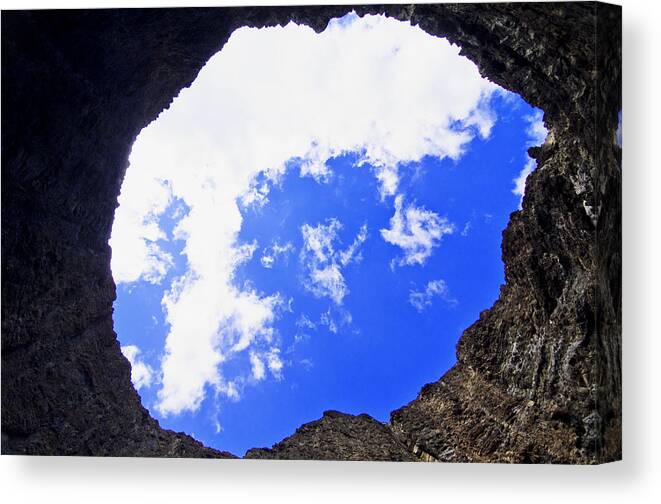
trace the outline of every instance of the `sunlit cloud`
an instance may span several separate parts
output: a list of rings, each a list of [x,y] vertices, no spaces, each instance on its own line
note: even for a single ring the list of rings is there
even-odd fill
[[[250,360],[252,372],[253,379],[257,381],[262,380],[265,376],[265,368],[264,364],[259,356],[256,353],[252,352],[250,354]]]
[[[276,241],[273,245],[264,250],[260,258],[260,262],[264,268],[271,269],[274,265],[277,260],[281,257],[286,257],[289,253],[293,251],[293,245],[289,242],[282,244]]]
[[[127,345],[120,348],[122,352],[129,362],[131,366],[131,379],[134,386],[138,391],[143,387],[151,387],[154,376],[154,372],[152,368],[139,357],[140,349],[135,345]]]
[[[345,309],[339,308],[334,310],[330,307],[320,315],[319,325],[324,326],[333,334],[337,334],[340,329],[351,325],[353,321],[353,317],[350,312]]]
[[[438,297],[445,301],[449,306],[456,306],[457,300],[451,297],[447,286],[444,280],[439,279],[437,280],[433,280],[428,282],[424,289],[420,291],[416,290],[410,290],[409,295],[409,303],[420,313],[421,313],[431,306],[435,297]]]
[[[301,314],[297,320],[295,324],[299,329],[309,329],[313,330],[316,329],[316,324],[308,318],[305,314]]]
[[[534,113],[529,115],[525,118],[529,123],[526,129],[526,133],[529,139],[527,143],[530,146],[538,146],[544,143],[548,135],[548,131],[543,122],[543,112],[537,109]]]
[[[411,205],[404,206],[402,194],[395,197],[395,213],[390,220],[390,227],[386,229],[381,229],[381,235],[386,242],[401,248],[404,254],[397,262],[400,266],[407,265],[423,265],[431,255],[433,248],[439,245],[443,236],[454,232],[455,226],[446,219],[431,211]]]
[[[526,132],[528,138],[527,144],[529,147],[542,145],[545,141],[548,135],[548,131],[543,122],[543,111],[539,110],[525,118],[529,122]],[[519,208],[521,208],[525,190],[525,186],[527,178],[537,166],[537,162],[532,158],[526,155],[527,160],[524,166],[519,173],[517,177],[513,180],[514,186],[512,193],[520,197]]]
[[[344,250],[337,249],[341,242],[339,235],[342,225],[337,219],[331,218],[324,224],[313,226],[305,224],[300,228],[303,240],[303,247],[300,254],[301,260],[307,273],[304,283],[304,287],[317,297],[329,297],[335,304],[340,305],[349,291],[341,270],[352,262],[360,261],[361,257],[359,248],[367,238],[367,227],[363,225],[351,244]]]
[[[280,350],[274,346],[266,355],[267,366],[269,370],[276,379],[279,380],[282,378],[282,371],[284,364],[280,357]]]
[[[521,208],[521,203],[525,190],[525,185],[527,178],[532,172],[536,167],[536,161],[532,158],[528,157],[526,163],[518,175],[514,180],[514,187],[512,190],[513,194],[520,196],[521,199],[519,204],[519,208]]]

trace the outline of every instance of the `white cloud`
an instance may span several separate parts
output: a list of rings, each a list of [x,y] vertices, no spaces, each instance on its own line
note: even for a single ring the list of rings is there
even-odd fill
[[[236,380],[232,381],[217,387],[217,392],[223,394],[233,401],[238,401],[240,398],[239,386],[242,382],[241,378],[237,378]]]
[[[265,368],[264,364],[260,358],[256,353],[252,352],[250,354],[250,360],[252,372],[252,377],[257,381],[262,380],[265,376]]]
[[[350,312],[341,308],[334,314],[330,307],[329,307],[327,311],[321,314],[319,323],[323,326],[326,326],[331,333],[337,334],[340,327],[344,327],[350,325],[354,321]]]
[[[381,235],[386,242],[399,247],[403,250],[404,256],[398,262],[399,266],[404,265],[424,264],[431,254],[434,247],[438,246],[443,236],[454,232],[454,225],[444,218],[431,211],[411,205],[404,207],[402,194],[395,197],[395,213],[390,220],[390,229],[381,229]]]
[[[543,111],[537,110],[533,113],[525,118],[529,123],[526,132],[529,138],[527,142],[528,147],[542,145],[545,141],[549,132],[544,125],[543,120]],[[512,193],[520,197],[519,206],[519,210],[522,206],[522,202],[525,189],[525,184],[528,176],[536,168],[537,164],[534,159],[526,155],[527,160],[524,166],[516,178],[513,180],[514,186]]]
[[[341,304],[348,291],[344,278],[337,264],[331,264],[323,268],[314,268],[310,273],[309,279],[313,283],[305,285],[310,291],[318,297],[328,296],[337,304]]]
[[[314,367],[314,362],[310,359],[308,358],[304,358],[299,361],[299,363],[304,369],[309,370],[313,367]]]
[[[543,122],[543,112],[540,110],[536,110],[530,115],[525,117],[529,124],[526,130],[526,134],[528,135],[529,139],[527,143],[530,146],[538,146],[544,143],[548,135],[548,131]]]
[[[119,200],[120,207],[116,210],[112,236],[109,243],[112,248],[111,266],[116,283],[124,283],[144,280],[155,284],[159,284],[173,263],[171,255],[164,251],[157,242],[167,238],[159,226],[159,218],[171,202],[171,192],[169,187],[160,179],[147,172],[135,170],[128,170]],[[145,198],[144,194],[149,194],[149,198]]]
[[[332,316],[329,308],[327,312],[322,313],[320,320],[320,324],[327,326],[330,332],[336,334],[338,330],[337,324]]]
[[[260,354],[254,351],[250,352],[249,357],[251,368],[251,376],[254,381],[262,381],[266,376],[266,371],[267,367],[273,377],[278,380],[282,379],[282,370],[284,365],[280,357],[280,349],[276,347],[271,347],[268,352],[264,352]],[[238,396],[238,391],[236,395]]]
[[[280,350],[277,348],[272,348],[266,356],[267,364],[269,370],[274,377],[278,380],[282,379],[282,375],[283,363],[280,357]]]
[[[357,262],[361,260],[359,248],[367,238],[367,227],[363,225],[349,247],[344,250],[336,250],[336,243],[341,243],[338,233],[343,226],[336,218],[327,219],[327,225],[319,224],[315,227],[305,224],[301,226],[301,232],[304,244],[300,254],[301,260],[307,270],[307,277],[304,282],[304,287],[318,297],[329,297],[338,305],[342,304],[343,299],[349,292],[341,268],[345,267],[352,262]]]
[[[131,367],[131,379],[134,386],[138,391],[143,387],[150,387],[152,383],[154,373],[152,368],[148,364],[138,357],[141,352],[139,348],[135,345],[128,345],[120,347],[124,356],[129,360]]]
[[[459,48],[423,32],[420,28],[380,16],[334,22],[321,34],[297,25],[259,29],[245,27],[235,31],[221,52],[212,57],[191,87],[185,89],[155,121],[141,132],[133,147],[110,242],[113,249],[112,270],[117,283],[140,281],[162,282],[173,260],[159,245],[160,240],[183,240],[187,272],[172,282],[162,301],[169,326],[161,368],[162,378],[158,407],[163,416],[197,409],[209,385],[223,396],[238,398],[241,376],[225,377],[221,365],[238,353],[272,341],[280,297],[233,286],[234,269],[255,252],[253,245],[236,242],[242,223],[240,204],[266,204],[270,184],[282,176],[290,159],[301,161],[301,172],[322,179],[329,176],[328,158],[353,151],[360,155],[359,163],[371,163],[381,184],[382,197],[397,193],[399,165],[429,156],[459,158],[475,136],[488,137],[494,118],[489,107],[489,97],[500,88],[480,77],[475,65],[459,55]],[[337,303],[347,294],[339,269],[346,260],[339,258],[314,274]],[[159,228],[159,218],[175,198],[189,207],[169,237]]]
[[[471,221],[467,221],[464,226],[460,234],[462,237],[466,237],[469,234],[472,227],[472,223]]]
[[[316,324],[309,319],[305,314],[301,314],[297,320],[295,324],[300,329],[312,329],[312,330],[316,329]]]
[[[424,290],[421,291],[411,290],[409,294],[409,303],[419,312],[423,312],[427,307],[431,306],[434,297],[440,297],[451,305],[456,305],[457,301],[449,296],[449,292],[446,283],[441,279],[437,280],[429,281]]]
[[[287,354],[293,351],[296,345],[310,338],[310,331],[314,331],[317,329],[317,325],[308,317],[304,314],[300,314],[298,318],[295,323],[297,330],[293,338],[293,342],[287,349]]]
[[[274,265],[279,256],[285,256],[293,250],[293,246],[289,241],[283,245],[276,241],[273,245],[265,249],[260,259],[261,264],[264,268],[271,269]]]
[[[535,169],[536,165],[536,161],[532,158],[528,157],[527,161],[523,168],[519,174],[514,180],[514,187],[512,190],[513,194],[520,196],[522,200],[525,190],[525,185],[528,175]]]
[[[273,267],[275,260],[274,256],[266,254],[264,254],[260,259],[261,265],[265,268],[270,269]]]
[[[367,231],[367,226],[363,224],[351,245],[343,251],[339,251],[339,261],[342,266],[346,266],[352,262],[360,262],[362,259],[362,255],[360,251],[360,247],[366,240],[368,236]]]
[[[336,254],[333,243],[338,240],[337,233],[342,228],[342,224],[335,218],[327,219],[328,225],[319,224],[315,227],[305,224],[301,226],[301,232],[304,242],[304,246],[301,252],[303,258],[309,256],[311,260],[317,263],[324,263],[332,261]]]

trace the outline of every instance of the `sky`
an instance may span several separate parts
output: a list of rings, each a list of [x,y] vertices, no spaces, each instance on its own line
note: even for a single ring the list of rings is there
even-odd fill
[[[541,112],[480,76],[474,64],[459,55],[459,48],[406,23],[379,16],[358,17],[351,14],[333,21],[321,35],[304,26],[240,28],[163,113],[139,134],[131,153],[110,240],[117,297],[114,307],[114,326],[143,403],[164,427],[188,433],[206,444],[241,455],[250,447],[270,446],[331,409],[388,420],[389,412],[413,399],[423,384],[436,380],[455,363],[455,345],[463,330],[496,300],[504,277],[500,254],[501,234],[512,212],[520,208],[527,175],[536,167],[525,151],[546,139]]]

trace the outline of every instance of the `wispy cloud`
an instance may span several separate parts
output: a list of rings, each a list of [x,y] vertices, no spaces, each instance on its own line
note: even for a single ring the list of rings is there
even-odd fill
[[[274,378],[279,380],[282,379],[282,371],[284,364],[280,357],[280,351],[278,347],[273,347],[268,350],[269,351],[258,353],[252,350],[249,355],[252,379],[256,381],[262,381],[266,376],[266,372],[267,368]]]
[[[439,245],[443,235],[454,233],[455,227],[445,217],[441,217],[431,211],[412,205],[404,206],[402,194],[395,197],[395,213],[390,220],[390,228],[381,230],[381,235],[386,242],[399,247],[403,250],[404,256],[396,262],[400,265],[424,264],[431,255],[433,248]]]
[[[528,125],[526,132],[529,138],[528,143],[527,141],[528,146],[538,146],[543,144],[548,136],[548,131],[543,122],[543,112],[540,110],[534,110],[536,111],[524,118],[528,121]]]
[[[268,368],[274,377],[278,380],[282,379],[282,371],[284,364],[280,357],[280,349],[273,347],[266,355],[266,359]]]
[[[521,200],[520,201],[519,207],[521,207],[521,203],[525,190],[525,185],[527,178],[532,171],[536,168],[536,161],[532,158],[528,157],[526,163],[521,171],[518,175],[514,180],[514,187],[512,190],[513,194],[520,196]]]
[[[329,309],[321,314],[319,324],[327,327],[330,332],[334,334],[337,334],[340,328],[348,326],[353,322],[353,318],[350,312],[344,309],[332,310],[330,306]]]
[[[448,305],[455,306],[458,301],[449,295],[449,291],[444,280],[439,279],[437,280],[429,281],[423,291],[411,290],[409,294],[409,303],[420,313],[433,304],[433,298],[438,297],[445,301]]]
[[[129,360],[131,367],[131,379],[134,386],[138,391],[143,387],[151,387],[154,376],[154,372],[151,366],[150,366],[139,357],[140,349],[135,345],[128,345],[120,347],[124,356]]]
[[[265,249],[260,258],[260,262],[264,268],[271,269],[274,265],[277,259],[281,256],[286,257],[289,253],[293,251],[293,246],[289,241],[283,245],[276,241],[273,245]]]
[[[257,381],[262,380],[265,376],[265,367],[263,362],[259,356],[254,352],[250,352],[250,359],[252,374],[253,379]]]
[[[266,204],[270,185],[284,174],[288,160],[299,159],[302,173],[322,179],[328,175],[327,159],[345,152],[359,153],[358,163],[372,164],[384,198],[397,193],[399,166],[429,156],[458,159],[476,136],[488,137],[494,120],[488,98],[500,88],[482,78],[474,64],[459,55],[459,47],[425,33],[418,27],[381,16],[355,17],[331,24],[322,34],[294,24],[262,29],[244,27],[234,32],[222,51],[210,59],[190,88],[184,89],[160,118],[142,131],[133,147],[110,242],[113,249],[112,270],[117,283],[139,281],[162,282],[173,261],[159,244],[166,239],[183,240],[187,271],[169,284],[163,302],[169,327],[161,367],[162,380],[158,408],[163,415],[198,409],[210,385],[219,397],[236,398],[252,369],[235,376],[224,376],[222,365],[240,353],[258,349],[275,339],[274,326],[281,300],[278,293],[264,293],[232,284],[236,268],[256,251],[251,245],[237,242],[242,223],[240,205]],[[314,270],[315,282],[338,304],[347,293],[340,269],[358,253],[345,249],[347,255]],[[159,218],[175,197],[188,206],[170,238],[159,227]],[[435,241],[431,232],[426,243],[408,248],[407,260],[421,263]]]
[[[459,234],[463,237],[467,237],[469,234],[472,228],[472,221],[467,221],[462,229],[461,233]]]
[[[305,314],[301,314],[295,323],[296,327],[303,330],[307,329],[311,329],[312,330],[316,329],[316,324],[308,318]]]
[[[342,268],[361,258],[359,249],[361,245],[367,238],[366,224],[362,226],[352,243],[345,250],[337,250],[337,246],[342,244],[338,234],[343,225],[335,217],[327,220],[327,224],[319,224],[313,227],[308,224],[301,225],[301,232],[304,243],[300,255],[301,260],[307,273],[304,284],[305,288],[317,297],[329,297],[335,304],[340,305],[349,291],[342,273]]]
[[[544,125],[543,120],[543,111],[538,110],[525,118],[529,122],[526,132],[528,136],[527,146],[533,146],[542,145],[548,136],[548,131]],[[514,186],[512,193],[520,197],[519,208],[521,208],[525,189],[525,185],[527,178],[532,172],[536,168],[537,164],[535,160],[526,154],[526,163],[516,178],[513,180]]]

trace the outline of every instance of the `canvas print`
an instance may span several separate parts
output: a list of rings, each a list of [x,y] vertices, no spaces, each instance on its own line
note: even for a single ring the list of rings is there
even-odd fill
[[[621,459],[621,7],[595,2],[511,3],[54,10],[2,11],[2,454],[364,461],[599,464]]]

